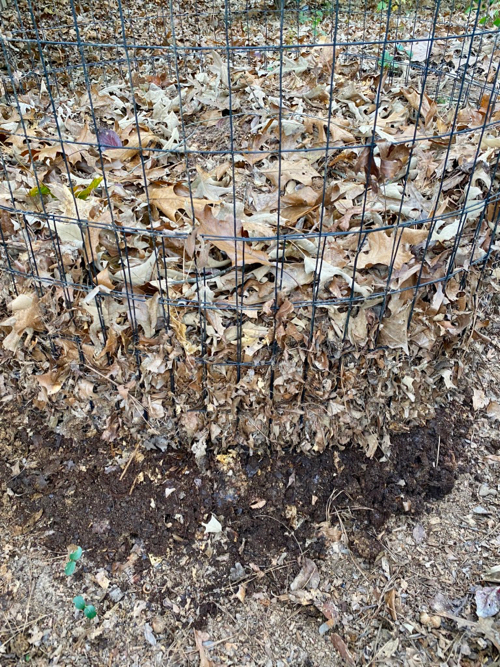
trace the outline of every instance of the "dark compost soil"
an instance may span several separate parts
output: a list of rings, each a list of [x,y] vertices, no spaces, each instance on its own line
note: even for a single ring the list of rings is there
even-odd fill
[[[0,471],[13,497],[20,526],[28,524],[32,516],[42,511],[37,527],[44,544],[57,553],[65,552],[69,543],[78,544],[91,553],[94,562],[108,568],[126,559],[135,543],[142,547],[144,568],[151,564],[145,554],[170,558],[198,550],[206,522],[212,513],[219,519],[229,539],[215,544],[211,556],[215,568],[221,570],[220,586],[233,563],[254,564],[263,569],[285,551],[291,556],[299,554],[299,544],[309,544],[309,553],[320,559],[324,548],[317,527],[336,508],[351,508],[350,539],[353,550],[368,560],[373,560],[380,551],[376,536],[391,513],[421,513],[427,500],[439,499],[452,490],[457,474],[457,462],[468,431],[468,409],[455,406],[453,410],[443,411],[425,427],[393,436],[391,459],[368,460],[363,452],[357,448],[331,449],[312,457],[297,453],[276,457],[251,455],[240,450],[208,458],[204,472],[200,470],[191,454],[176,452],[144,451],[131,462],[124,474],[108,445],[97,439],[76,442],[51,433],[44,427],[41,415],[30,426],[31,436],[24,428],[18,432],[17,455],[20,440],[24,459],[31,463],[14,478],[7,461],[0,461]]]

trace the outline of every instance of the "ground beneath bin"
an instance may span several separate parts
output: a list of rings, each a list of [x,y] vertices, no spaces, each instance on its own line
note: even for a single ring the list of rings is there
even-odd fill
[[[4,664],[141,665],[252,665],[314,667],[345,664],[439,664],[462,665],[492,664],[499,644],[496,624],[483,627],[474,615],[474,592],[486,568],[498,564],[500,540],[497,506],[500,459],[494,421],[482,418],[466,398],[441,410],[427,426],[392,437],[391,457],[368,460],[360,450],[332,448],[315,458],[292,452],[277,458],[232,450],[206,460],[203,470],[184,452],[145,451],[132,442],[113,448],[97,439],[77,442],[53,434],[44,426],[43,415],[7,402],[0,423],[0,472],[2,483],[0,603],[4,616],[0,647]],[[97,608],[98,618],[88,622],[72,607],[72,598],[79,593]],[[63,574],[69,551],[78,545],[85,551],[72,578]]]
[[[230,564],[268,563],[285,551],[292,556],[301,555],[301,543],[308,542],[308,552],[324,558],[326,539],[317,528],[341,507],[357,507],[352,526],[356,534],[352,547],[357,554],[373,562],[381,549],[375,535],[392,514],[420,514],[427,499],[443,497],[452,490],[457,474],[457,467],[471,423],[471,406],[454,406],[441,412],[429,425],[393,437],[393,456],[369,461],[361,449],[328,450],[315,457],[294,453],[272,458],[235,450],[207,459],[201,469],[191,454],[154,451],[113,451],[98,439],[77,442],[51,434],[44,426],[44,416],[33,412],[29,429],[16,430],[16,439],[22,442],[22,456],[29,464],[13,476],[8,458],[0,462],[0,472],[15,505],[17,520],[22,527],[37,517],[37,529],[43,532],[42,544],[55,553],[64,552],[69,544],[84,545],[96,565],[107,567],[127,557],[132,546],[138,545],[148,554],[162,558],[180,550],[194,554],[205,535],[203,526],[213,515],[228,532],[228,539],[215,543],[210,561],[216,566],[219,557],[225,553]],[[226,562],[219,569],[227,571]]]

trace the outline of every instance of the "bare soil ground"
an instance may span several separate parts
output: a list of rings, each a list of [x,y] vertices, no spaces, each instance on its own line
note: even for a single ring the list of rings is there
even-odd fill
[[[2,482],[0,600],[3,615],[0,638],[1,664],[74,665],[155,665],[322,666],[346,664],[375,665],[497,665],[500,636],[497,620],[477,618],[473,593],[487,571],[499,563],[500,529],[498,518],[500,447],[495,423],[498,351],[495,342],[472,341],[474,359],[467,387],[427,427],[394,437],[390,456],[369,461],[361,450],[332,448],[316,458],[291,452],[278,458],[233,449],[208,460],[203,470],[186,453],[147,451],[128,441],[113,449],[98,439],[75,442],[54,434],[44,424],[43,415],[4,396],[0,436],[0,466]],[[98,617],[90,622],[74,609],[71,599],[80,593],[97,608]],[[64,575],[64,567],[71,545],[80,545],[85,552],[72,578]]]

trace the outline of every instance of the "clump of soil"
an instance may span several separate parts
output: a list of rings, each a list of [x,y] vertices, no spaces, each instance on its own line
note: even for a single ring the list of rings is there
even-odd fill
[[[65,552],[69,543],[78,544],[91,553],[94,562],[108,568],[126,559],[134,545],[142,547],[144,568],[151,562],[145,555],[173,557],[199,550],[204,536],[204,525],[213,514],[221,522],[227,538],[215,543],[211,557],[215,569],[221,571],[220,585],[234,563],[263,567],[277,559],[284,552],[298,556],[300,544],[308,544],[310,553],[320,558],[323,551],[323,541],[317,526],[340,510],[348,507],[351,547],[361,555],[371,561],[380,550],[375,536],[391,513],[421,513],[427,500],[440,498],[452,490],[457,473],[457,461],[468,431],[468,420],[455,405],[455,410],[443,411],[429,425],[393,437],[390,458],[369,459],[357,448],[331,449],[312,457],[299,453],[289,453],[280,457],[254,455],[241,449],[208,458],[204,471],[200,470],[192,455],[182,452],[140,451],[128,466],[100,440],[74,441],[52,434],[44,428],[41,415],[32,437],[24,430],[17,437],[25,451],[15,451],[16,458],[22,455],[27,462],[24,470],[13,477],[7,461],[0,461],[0,470],[13,498],[20,530],[38,516],[37,530],[46,546],[58,553]]]

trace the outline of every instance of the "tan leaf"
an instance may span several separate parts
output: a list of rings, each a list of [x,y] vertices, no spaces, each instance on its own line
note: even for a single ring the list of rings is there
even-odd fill
[[[254,509],[259,509],[263,508],[266,504],[267,501],[264,499],[260,500],[259,500],[250,505],[251,508]]]
[[[380,333],[380,341],[382,345],[385,345],[393,349],[401,348],[407,353],[409,352],[408,347],[408,339],[407,324],[411,306],[411,302],[402,303],[399,298],[393,298],[390,303],[391,316],[383,318]]]
[[[282,206],[281,211],[282,216],[293,223],[297,221],[301,217],[306,215],[317,207],[321,201],[322,195],[321,191],[319,192],[308,186],[282,197],[282,204],[286,204],[286,206]]]
[[[209,636],[204,632],[194,629],[196,647],[199,655],[200,660],[199,667],[212,667],[213,663],[208,659],[202,642],[208,640]]]
[[[284,187],[288,181],[292,180],[297,181],[307,186],[312,185],[312,179],[321,175],[311,166],[306,158],[297,160],[281,160],[281,175],[279,168],[279,161],[276,161],[270,168],[261,170],[264,175],[276,186],[280,183],[281,187]]]
[[[11,316],[0,322],[0,327],[12,327],[11,332],[4,338],[3,343],[4,348],[12,351],[16,350],[21,340],[22,334],[26,331],[39,331],[43,330],[43,324],[37,296],[32,293],[28,293],[17,296],[9,305],[9,309],[13,312]]]
[[[500,418],[500,405],[499,403],[495,401],[491,401],[488,406],[487,411],[487,416],[494,420],[499,420]]]
[[[106,574],[105,570],[101,569],[96,573],[95,578],[100,587],[106,590],[109,588],[110,581]]]
[[[427,127],[437,113],[437,103],[429,97],[426,93],[419,94],[415,89],[402,89],[402,92],[405,96],[412,107],[418,112],[419,110],[424,119],[425,127]]]
[[[330,133],[333,141],[336,145],[341,142],[350,143],[357,143],[354,135],[344,128],[339,125],[335,120],[331,120],[329,124]]]
[[[154,251],[146,260],[132,266],[129,266],[125,269],[117,271],[114,275],[115,280],[127,282],[135,286],[141,286],[150,281],[156,268],[156,257]]]
[[[124,148],[108,148],[102,151],[104,155],[113,161],[118,160],[124,162],[128,160],[135,155],[140,152],[140,148],[146,148],[157,140],[156,136],[153,132],[140,131],[140,142],[138,132],[134,123],[126,128],[119,134],[124,144]],[[129,145],[133,147],[129,148],[126,144],[127,140]]]
[[[367,340],[367,320],[365,311],[361,310],[357,316],[351,316],[349,320],[348,331],[348,335],[349,339],[353,345],[363,345]]]
[[[114,289],[114,285],[111,279],[111,275],[109,271],[108,267],[107,267],[97,274],[96,279],[98,285],[102,285],[110,289]]]
[[[85,250],[84,257],[86,262],[90,263],[94,262],[97,256],[97,247],[99,243],[99,239],[101,228],[94,226],[90,226],[85,228],[83,233],[85,245]]]
[[[56,158],[59,153],[64,154],[70,163],[74,165],[82,159],[84,152],[88,151],[88,146],[78,144],[96,144],[96,138],[90,130],[86,122],[76,140],[77,144],[72,144],[58,141],[54,141],[49,145],[43,148],[39,151],[37,156],[39,160],[50,159]]]
[[[87,152],[89,147],[84,145],[65,145],[65,152],[68,157],[68,159],[73,165],[80,161],[84,158],[84,153]],[[90,130],[86,122],[77,138],[78,144],[94,144],[97,140]]]
[[[47,373],[35,376],[39,384],[46,389],[49,396],[55,394],[59,392],[63,385],[64,379],[59,377],[57,369],[53,369]]]
[[[386,603],[392,618],[395,622],[397,620],[396,599],[396,589],[392,589],[385,594],[385,601]]]
[[[177,339],[185,350],[187,356],[193,356],[199,348],[189,341],[188,341],[186,336],[187,328],[185,324],[177,317],[177,313],[172,308],[171,311],[170,324],[176,335]]]
[[[379,231],[368,234],[369,253],[360,253],[358,257],[357,267],[361,269],[380,264],[387,266],[393,265],[394,269],[398,270],[413,257],[412,253],[405,249],[405,245],[401,241],[398,245],[397,250],[393,257],[394,247],[394,238],[390,236],[384,231]]]
[[[177,212],[181,210],[185,211],[188,215],[196,217],[204,208],[208,204],[214,204],[219,202],[195,198],[191,199],[188,188],[182,184],[174,184],[150,189],[149,194],[150,201],[156,205],[170,220],[175,221]]]
[[[299,573],[290,585],[290,590],[293,592],[308,588],[311,589],[317,589],[320,582],[320,576],[316,565],[310,558],[305,558],[304,563]]]
[[[206,206],[198,215],[198,219],[200,223],[198,229],[201,234],[216,238],[209,238],[208,241],[227,254],[234,266],[240,266],[244,263],[257,263],[265,265],[272,265],[265,252],[253,249],[249,243],[245,243],[245,247],[243,252],[243,243],[231,239],[231,237],[235,238],[240,237],[242,228],[241,221],[237,221],[235,225],[231,222],[226,220],[219,220],[214,217],[209,206]]]
[[[355,662],[347,647],[347,646],[341,636],[334,632],[330,637],[333,645],[340,655],[346,665],[353,666],[355,665]]]
[[[247,589],[246,585],[242,584],[240,585],[239,586],[238,591],[235,595],[235,597],[241,601],[243,603],[245,599],[246,595],[246,589]]]
[[[410,45],[411,55],[411,62],[425,62],[429,58],[432,48],[433,40],[431,35],[427,35],[424,39],[414,42]]]
[[[473,388],[473,396],[472,401],[474,410],[477,411],[485,407],[490,403],[490,399],[486,397],[484,391],[481,389]]]
[[[50,228],[57,234],[61,241],[65,242],[80,248],[84,245],[85,238],[82,230],[77,223],[78,220],[92,219],[92,211],[97,203],[95,199],[92,195],[86,200],[77,199],[74,194],[66,185],[58,183],[51,183],[50,188],[52,193],[55,198],[47,207],[51,212],[54,210],[60,211],[69,222],[64,221],[59,219],[59,216],[55,217],[50,216],[47,221]]]

